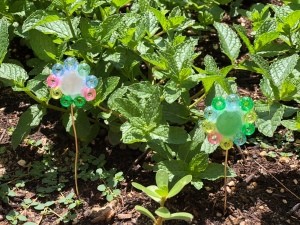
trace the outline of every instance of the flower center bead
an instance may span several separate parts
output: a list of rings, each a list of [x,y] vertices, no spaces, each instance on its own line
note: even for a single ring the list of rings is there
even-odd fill
[[[238,132],[241,129],[242,125],[242,121],[240,113],[237,111],[224,111],[218,118],[216,122],[216,126],[220,134],[221,134],[228,137],[232,136]]]

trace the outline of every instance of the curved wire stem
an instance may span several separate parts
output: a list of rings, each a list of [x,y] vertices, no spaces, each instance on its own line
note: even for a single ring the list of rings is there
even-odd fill
[[[227,188],[226,190],[227,182],[227,174],[228,158],[228,151],[230,150],[226,150],[225,158],[224,167],[224,204],[223,211],[224,215],[226,213],[227,205]]]
[[[78,146],[77,133],[75,123],[74,108],[72,103],[71,105],[71,112],[72,122],[73,130],[75,141],[75,153],[74,170],[74,175],[75,189],[76,195],[79,196],[78,183],[78,176],[77,172],[78,168],[78,159],[79,151]]]

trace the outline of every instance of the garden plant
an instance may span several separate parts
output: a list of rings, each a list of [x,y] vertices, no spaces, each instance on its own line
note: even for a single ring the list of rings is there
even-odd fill
[[[225,202],[223,212],[219,219],[225,221],[230,212],[227,202],[228,179],[242,182],[241,171],[234,168],[241,158],[245,164],[250,160],[248,147],[255,150],[272,149],[265,154],[257,154],[279,163],[293,162],[296,166],[290,166],[294,184],[300,180],[300,174],[296,172],[299,152],[300,110],[300,4],[299,0],[251,2],[240,0],[111,0],[104,1],[87,0],[1,0],[0,5],[0,85],[3,103],[0,107],[0,116],[5,119],[5,108],[10,104],[15,104],[16,120],[1,122],[0,145],[0,182],[0,219],[10,224],[47,224],[47,220],[59,224],[77,222],[85,224],[91,220],[83,211],[87,208],[86,201],[102,205],[109,204],[100,210],[105,216],[97,216],[106,224],[117,224],[122,216],[123,197],[132,191],[136,195],[140,195],[137,189],[149,197],[146,202],[137,201],[131,209],[133,224],[138,224],[134,219],[147,217],[154,225],[171,224],[168,220],[177,220],[184,223],[203,224],[203,215],[181,203],[180,207],[173,206],[177,200],[193,193],[201,194],[208,190],[208,186],[216,186],[226,194],[214,201]],[[295,199],[288,205],[291,215],[299,209],[294,207],[299,199],[300,193],[272,175],[283,190]],[[34,136],[46,127],[50,120],[52,129],[46,134],[48,141]],[[251,160],[257,167],[266,170],[255,157]],[[16,96],[12,102],[6,103],[5,96]],[[247,174],[246,183],[250,182],[256,175]],[[18,167],[4,168],[13,161]],[[28,190],[32,195],[20,194],[23,190]],[[17,197],[18,207],[11,205]],[[224,187],[218,183],[225,177]],[[152,200],[159,204],[159,208],[151,204]],[[298,220],[294,214],[289,222]],[[142,180],[143,172],[147,170],[147,176]],[[61,135],[63,141],[55,142]],[[31,214],[41,216],[36,220]],[[56,126],[64,128],[56,132]],[[206,213],[215,210],[208,207]],[[156,186],[150,184],[155,179]]]

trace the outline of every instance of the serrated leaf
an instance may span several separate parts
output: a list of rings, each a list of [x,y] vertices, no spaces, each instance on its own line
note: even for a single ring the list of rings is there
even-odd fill
[[[38,57],[46,62],[54,62],[56,57],[50,57],[50,54],[54,56],[58,56],[57,47],[53,42],[53,41],[49,36],[44,34],[40,32],[35,30],[31,30],[29,33],[29,40],[31,47],[34,52]]]
[[[234,24],[233,26],[238,34],[239,36],[245,44],[251,54],[254,54],[255,52],[254,48],[253,47],[253,46],[248,38],[246,33],[246,29],[243,26]]]
[[[100,85],[96,88],[97,94],[94,105],[98,105],[105,100],[108,96],[108,95],[112,93],[113,91],[117,86],[119,82],[120,78],[115,76],[111,76],[107,78],[100,81]]]
[[[227,55],[232,62],[234,62],[234,60],[236,60],[239,55],[241,44],[240,40],[235,32],[227,25],[222,23],[214,22],[214,27],[217,29],[221,47],[222,52]]]
[[[189,111],[188,107],[185,106],[185,105],[175,102],[171,104],[164,104],[163,107],[163,114],[164,118],[172,123],[176,123],[180,125],[185,124],[189,119],[190,112]]]
[[[46,112],[45,108],[39,105],[32,105],[22,114],[16,127],[16,128],[13,133],[12,136],[11,140],[13,149],[16,149],[18,145],[19,145],[26,135],[28,135],[31,130],[32,129],[39,125],[42,119]]]
[[[207,54],[204,58],[205,72],[213,75],[219,75],[219,69],[216,62],[212,56],[208,55]]]
[[[47,12],[44,10],[36,10],[36,11],[29,15],[24,22],[22,26],[22,31],[23,33],[35,28],[37,26],[42,25],[46,23],[53,22],[59,20],[60,18],[59,14],[56,12],[47,11]]]
[[[258,52],[263,48],[263,47],[279,37],[280,33],[275,31],[271,32],[265,33],[257,37],[254,41],[254,47],[257,53]]]
[[[204,153],[205,152],[200,152],[193,157],[189,163],[189,170],[190,170],[192,174],[198,174],[205,170],[207,168],[209,160],[208,159],[208,154]]]
[[[24,85],[24,83],[28,78],[27,72],[21,67],[15,64],[6,63],[2,63],[0,66],[0,79],[4,79],[4,80],[9,82],[11,86],[17,85],[15,86],[23,87]]]
[[[171,127],[167,125],[159,125],[158,127],[151,131],[151,132],[149,135],[151,139],[164,141],[165,142],[175,144],[180,144],[185,142],[189,140],[189,136],[186,131],[182,128],[180,127]]]
[[[120,128],[120,129],[122,132],[122,139],[123,143],[128,144],[132,144],[138,142],[146,142],[147,140],[145,136],[146,135],[144,131],[143,130],[133,126],[128,122],[125,122]]]
[[[124,117],[128,118],[135,117],[140,117],[141,115],[141,111],[139,107],[133,102],[128,99],[124,98],[116,98],[114,101],[114,106],[113,110],[115,110],[121,113]]]
[[[135,206],[135,210],[137,210],[137,211],[151,219],[151,220],[155,222],[156,220],[152,213],[148,210],[145,208],[141,206]]]
[[[199,178],[204,179],[211,180],[213,181],[218,179],[224,177],[224,165],[216,163],[209,163],[207,167],[204,171],[199,174]],[[234,171],[228,167],[227,168],[227,177],[235,177],[236,175]]]
[[[118,8],[122,7],[123,6],[130,2],[132,0],[112,0],[112,4],[114,5]]]
[[[270,66],[270,75],[274,84],[278,87],[281,86],[290,73],[292,72],[296,65],[299,58],[300,57],[296,54],[293,55],[276,61]]]
[[[189,165],[182,160],[175,160],[171,159],[173,160],[168,160],[159,162],[158,164],[158,168],[164,170],[168,171],[170,178],[177,177],[181,178],[185,176],[186,175],[190,174],[188,166]]]
[[[36,26],[35,29],[45,34],[52,34],[60,38],[65,39],[69,39],[73,37],[72,32],[69,25],[66,21],[61,20],[57,20],[57,21],[50,22],[40,25]]]
[[[284,106],[280,106],[277,110],[273,110],[269,112],[261,113],[258,112],[258,119],[256,123],[257,126],[259,131],[263,134],[269,137],[272,137],[275,131],[280,124],[284,114]]]
[[[4,17],[0,19],[0,64],[1,64],[7,52],[7,49],[9,45],[9,40],[8,27],[9,25],[7,20],[6,21],[5,17]]]
[[[170,104],[176,101],[180,96],[182,92],[181,88],[178,87],[177,83],[171,80],[167,82],[167,83],[164,87],[163,94],[166,102]]]

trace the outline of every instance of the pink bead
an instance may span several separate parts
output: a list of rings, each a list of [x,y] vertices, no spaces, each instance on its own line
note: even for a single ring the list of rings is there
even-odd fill
[[[222,135],[220,133],[216,132],[213,132],[209,133],[207,137],[209,142],[212,144],[219,144],[222,138]]]
[[[50,74],[47,78],[47,79],[46,81],[48,86],[52,88],[54,88],[58,86],[60,82],[60,79],[56,76],[52,74]]]
[[[96,95],[96,90],[93,88],[84,88],[82,92],[83,95],[87,101],[91,101],[95,99]]]

